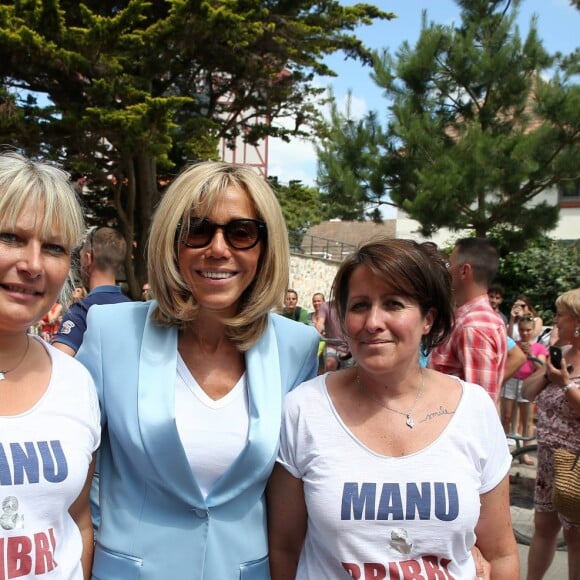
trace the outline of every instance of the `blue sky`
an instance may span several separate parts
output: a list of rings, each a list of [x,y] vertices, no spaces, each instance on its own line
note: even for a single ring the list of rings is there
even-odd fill
[[[357,33],[367,46],[379,50],[387,47],[393,54],[405,39],[413,46],[419,35],[423,10],[427,11],[428,20],[444,24],[459,22],[459,10],[454,0],[375,0],[374,4],[397,15],[397,19],[380,22],[370,27],[361,28]],[[569,0],[522,0],[518,22],[522,38],[527,34],[531,17],[536,14],[538,31],[546,49],[551,53],[558,51],[569,54],[577,47],[580,28],[580,11],[570,5]],[[344,103],[348,89],[352,91],[352,111],[361,115],[370,110],[378,111],[384,119],[387,102],[369,76],[369,70],[351,61],[345,61],[342,55],[338,54],[328,59],[329,66],[340,75],[335,78],[319,79],[322,87],[331,87],[339,103]],[[307,142],[296,140],[288,144],[272,138],[269,142],[269,174],[277,177],[284,183],[296,178],[307,184],[313,184],[316,176],[316,155],[312,146]],[[349,0],[348,4],[356,3]]]

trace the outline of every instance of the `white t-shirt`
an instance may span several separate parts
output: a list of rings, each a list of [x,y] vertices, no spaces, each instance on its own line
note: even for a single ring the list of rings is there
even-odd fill
[[[75,359],[42,342],[52,359],[52,373],[46,392],[33,408],[21,415],[0,417],[0,578],[57,578],[61,580],[83,580],[81,564],[82,542],[80,532],[68,511],[84,486],[92,456],[100,441],[100,418],[98,400],[94,384],[87,370]]]
[[[182,358],[178,355],[175,405],[176,423],[180,438],[190,465],[204,497],[208,495],[215,484],[240,454],[247,443],[249,424],[249,411],[245,372],[231,391],[225,396],[217,400],[211,399],[203,390],[189,371]]]
[[[508,471],[511,460],[497,412],[488,394],[479,386],[462,382],[463,394],[455,414],[439,438],[419,452],[403,457],[386,457],[373,452],[361,443],[342,422],[328,395],[324,375],[299,386],[286,396],[279,461],[295,477],[302,478],[308,515],[307,535],[298,566],[296,579],[381,578],[437,578],[474,579],[475,570],[470,551],[475,541],[474,529],[479,517],[480,495],[496,487]]]

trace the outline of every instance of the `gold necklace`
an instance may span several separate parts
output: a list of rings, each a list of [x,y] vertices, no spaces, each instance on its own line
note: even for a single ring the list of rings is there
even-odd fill
[[[27,341],[26,349],[25,349],[24,353],[18,362],[13,368],[6,370],[0,370],[0,381],[5,380],[6,376],[5,375],[17,369],[22,363],[26,357],[28,353],[30,345],[30,339],[28,335],[26,335]]]
[[[418,390],[416,398],[411,408],[406,413],[390,407],[377,397],[362,388],[358,371],[358,369],[356,375],[356,381],[358,388],[379,405],[389,411],[406,417],[406,425],[411,429],[415,427],[416,423],[413,418],[412,414],[423,393],[424,387],[424,378],[423,369],[420,367],[420,372],[421,380],[420,387]]]

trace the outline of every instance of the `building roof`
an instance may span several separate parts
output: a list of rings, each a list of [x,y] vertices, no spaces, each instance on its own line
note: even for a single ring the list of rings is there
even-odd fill
[[[379,224],[373,222],[330,220],[311,227],[306,233],[302,241],[301,248],[304,253],[327,259],[340,260],[357,246],[378,236],[385,236],[391,238],[396,237],[396,220],[391,219]]]

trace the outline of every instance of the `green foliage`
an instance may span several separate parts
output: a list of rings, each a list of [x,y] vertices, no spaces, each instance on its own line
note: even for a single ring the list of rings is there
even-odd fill
[[[377,208],[384,203],[385,175],[380,171],[381,159],[381,146],[384,136],[376,114],[371,112],[362,119],[353,118],[351,111],[351,94],[349,93],[345,114],[340,112],[336,104],[332,98],[329,123],[321,128],[317,147],[318,165],[317,181],[321,191],[326,219],[337,218],[344,220],[362,220],[369,217],[375,221],[380,221],[380,215]]]
[[[370,64],[371,54],[353,32],[357,27],[393,16],[367,3],[344,6],[337,0],[296,0],[292,2],[264,2],[260,0],[111,0],[48,0],[41,2],[15,1],[0,4],[0,141],[19,147],[29,154],[51,159],[90,176],[89,216],[118,225],[129,242],[136,244],[134,276],[131,263],[125,265],[133,295],[138,295],[139,281],[145,278],[143,251],[153,209],[160,199],[162,188],[187,162],[216,157],[220,138],[231,144],[239,136],[252,145],[269,135],[285,138],[309,135],[319,120],[322,89],[311,82],[315,75],[335,75],[325,63],[325,57],[340,50],[348,57]],[[295,127],[272,122],[279,118],[295,119]]]
[[[329,176],[325,184],[330,200],[340,200],[339,211],[349,206],[358,209],[361,203],[378,203],[389,199],[420,223],[422,234],[428,236],[443,227],[455,230],[471,229],[484,238],[493,227],[501,227],[515,248],[523,240],[531,240],[555,227],[559,217],[558,207],[537,199],[537,195],[563,182],[580,179],[580,87],[573,82],[579,71],[579,52],[566,56],[551,56],[544,50],[533,20],[527,38],[521,38],[514,23],[520,2],[516,0],[456,0],[461,8],[461,24],[448,26],[429,22],[425,13],[421,34],[415,46],[404,42],[394,56],[386,49],[374,55],[374,79],[389,101],[388,124],[382,131],[376,124],[376,117],[368,116],[359,121],[333,114],[328,129],[330,143],[321,149],[321,176]],[[544,78],[547,70],[556,70],[550,81]],[[339,150],[345,148],[350,154],[341,156]]]
[[[323,220],[322,207],[319,191],[315,188],[305,186],[299,181],[291,181],[287,184],[283,184],[275,177],[270,177],[268,181],[275,192],[280,203],[289,233],[291,247],[299,248],[303,237],[306,231],[311,227],[319,223]]]
[[[497,280],[504,288],[506,293],[504,303],[508,305],[512,303],[517,295],[522,294],[528,296],[542,318],[545,324],[551,324],[555,312],[554,301],[562,293],[571,289],[580,287],[580,241],[570,242],[555,241],[543,236],[539,241],[527,244],[526,250],[509,253],[500,259],[500,267]]]
[[[565,179],[578,177],[580,118],[578,111],[578,87],[558,75],[551,81],[543,81],[541,73],[556,62],[542,47],[533,21],[527,38],[521,39],[514,24],[519,2],[462,0],[461,26],[457,27],[423,23],[422,33],[414,49],[404,43],[394,59],[386,52],[376,58],[375,67],[377,83],[393,98],[393,117],[388,128],[388,172],[392,199],[421,223],[423,233],[429,235],[444,225],[453,229],[473,228],[478,236],[486,236],[491,228],[504,224],[514,238],[532,239],[556,226],[559,209],[544,203],[530,203],[539,193]]]

